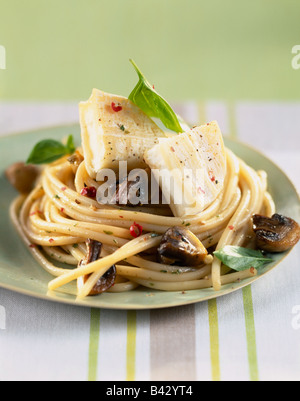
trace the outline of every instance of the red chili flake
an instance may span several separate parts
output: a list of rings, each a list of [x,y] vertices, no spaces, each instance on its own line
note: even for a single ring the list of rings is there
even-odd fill
[[[90,198],[95,198],[97,193],[97,189],[94,187],[86,187],[82,189],[81,194],[82,196],[86,196]]]
[[[30,244],[29,247],[32,248],[36,248],[36,245],[34,244]]]
[[[232,225],[231,224],[228,228],[231,230],[234,230],[234,226]]]
[[[205,192],[200,186],[198,189],[199,194],[200,192],[204,194],[205,194]]]
[[[111,105],[111,106],[114,112],[120,112],[122,110],[122,106],[120,105],[117,106],[113,101]]]
[[[66,191],[67,188],[66,187],[62,187],[61,190],[62,191]]]
[[[133,226],[132,224],[130,228],[130,233],[132,236],[132,237],[136,238],[140,236],[141,236],[141,235],[143,231],[143,227],[140,225],[134,222]]]
[[[170,148],[172,152],[175,152],[175,150],[173,146]]]
[[[50,239],[49,240],[50,243],[54,243],[54,239],[52,238]]]
[[[37,214],[42,215],[44,215],[42,214],[44,213],[39,210],[36,211],[31,213],[30,216],[33,216]]]
[[[123,216],[119,216],[119,218],[123,219],[125,217]]]
[[[209,176],[212,182],[215,182],[216,180],[216,178],[214,174],[213,175],[213,171],[210,170],[209,172]]]
[[[61,208],[61,212],[64,213],[65,209],[63,208]]]

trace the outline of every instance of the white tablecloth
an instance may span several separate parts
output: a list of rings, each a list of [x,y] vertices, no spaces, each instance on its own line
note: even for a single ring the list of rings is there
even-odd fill
[[[226,381],[277,380],[300,381],[300,246],[298,245],[283,263],[266,276],[245,289],[215,300],[185,307],[152,311],[121,311],[99,310],[65,305],[39,300],[0,289],[0,380],[103,381],[109,380],[150,381],[155,380]],[[193,102],[174,106],[191,124],[213,120],[218,121],[225,135],[234,136],[262,151],[280,166],[300,190],[300,103],[259,103],[243,102],[229,105],[223,102],[210,102],[200,105]],[[39,104],[1,103],[0,108],[0,135],[54,125],[78,122],[77,104],[65,103]]]

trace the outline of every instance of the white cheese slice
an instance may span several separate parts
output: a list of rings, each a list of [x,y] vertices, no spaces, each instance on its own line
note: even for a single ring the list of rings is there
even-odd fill
[[[151,149],[145,152],[144,158],[149,167],[152,169],[152,173],[159,184],[165,199],[164,201],[169,204],[175,217],[184,217],[194,215],[199,213],[208,207],[220,194],[223,189],[226,175],[226,153],[224,144],[222,134],[217,122],[214,121],[203,126],[197,127],[189,131],[171,138],[161,139],[158,144]]]
[[[128,161],[128,171],[137,168],[142,168],[146,167],[143,157],[145,151],[151,148],[158,143],[158,138],[164,138],[165,134],[142,110],[125,97],[110,94],[94,89],[89,100],[85,102],[81,102],[79,106],[82,143],[86,167],[89,175],[93,178],[96,178],[98,172],[104,168],[109,169],[118,170],[120,161]]]

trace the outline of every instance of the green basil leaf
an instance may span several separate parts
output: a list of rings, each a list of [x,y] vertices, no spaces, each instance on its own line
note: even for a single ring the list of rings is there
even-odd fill
[[[134,67],[139,77],[139,81],[138,83],[129,96],[129,99],[141,109],[150,117],[154,117],[160,119],[165,126],[167,128],[178,133],[184,132],[180,124],[177,116],[165,99],[160,96],[155,90],[151,84],[150,84],[131,58],[130,61]]]
[[[54,140],[44,140],[38,143],[31,152],[29,157],[26,164],[48,164],[53,162],[66,155],[74,153],[76,149],[74,144],[74,140],[72,134],[68,138],[66,145],[58,141]]]
[[[236,271],[241,271],[249,269],[252,267],[256,269],[260,268],[267,263],[273,262],[273,259],[269,259],[265,257],[261,251],[254,250],[236,246],[226,246],[219,250],[214,252],[214,255],[225,265]]]
[[[68,135],[70,136],[68,137],[66,146],[68,153],[66,154],[73,154],[75,152],[76,148],[74,143],[74,139],[72,135]]]

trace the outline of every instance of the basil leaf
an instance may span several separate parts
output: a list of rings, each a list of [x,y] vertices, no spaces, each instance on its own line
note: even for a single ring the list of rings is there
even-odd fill
[[[150,84],[131,58],[130,61],[134,67],[139,77],[139,81],[138,83],[129,96],[129,100],[130,100],[141,109],[150,117],[154,117],[160,119],[165,126],[167,128],[178,133],[184,132],[178,120],[177,116],[165,99],[160,96],[155,90],[151,84]]]
[[[258,251],[241,247],[235,246],[226,246],[219,250],[214,252],[214,255],[225,265],[236,271],[241,271],[249,269],[252,267],[256,269],[260,268],[267,263],[273,262],[273,259],[269,259],[264,256],[261,251]]]
[[[74,140],[72,135],[70,135],[67,140],[67,144],[65,145],[59,141],[51,140],[44,140],[40,142],[35,146],[30,155],[27,161],[27,164],[48,164],[53,162],[66,155],[74,153],[76,149],[74,144]]]
[[[66,154],[73,154],[75,152],[76,148],[74,143],[74,139],[72,135],[68,135],[70,136],[68,137],[66,146],[68,153]]]

